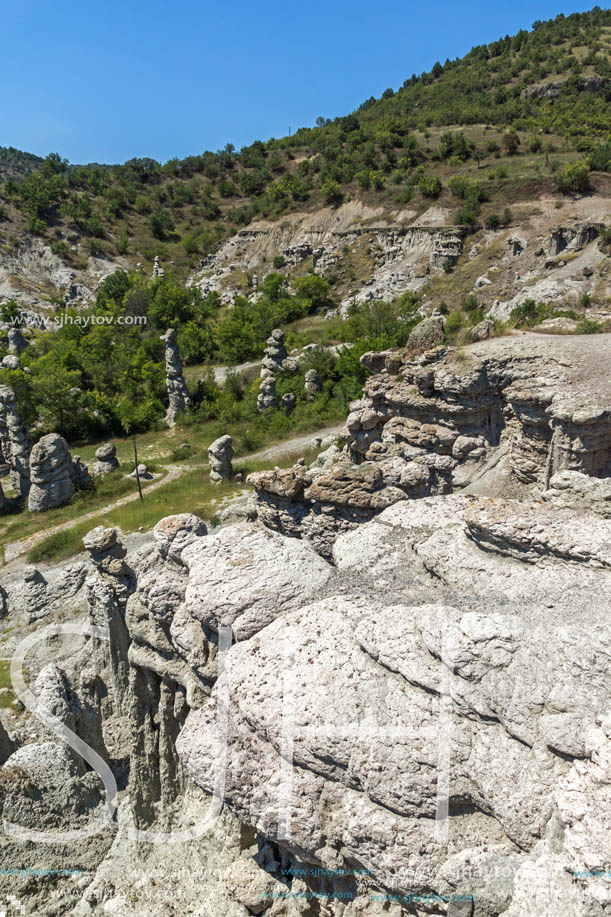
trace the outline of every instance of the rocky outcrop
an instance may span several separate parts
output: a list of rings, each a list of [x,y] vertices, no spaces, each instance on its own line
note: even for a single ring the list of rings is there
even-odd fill
[[[28,346],[28,342],[19,329],[13,328],[8,331],[8,347],[9,353],[20,357],[23,352]]]
[[[250,476],[256,489],[261,521],[283,533],[306,538],[326,557],[338,533],[363,522],[399,500],[472,487],[496,493],[504,489],[545,491],[554,475],[564,470],[603,477],[611,474],[611,399],[604,369],[606,348],[604,335],[579,342],[563,337],[546,338],[534,334],[488,341],[466,347],[459,357],[442,346],[415,358],[395,354],[363,355],[364,364],[376,370],[365,385],[365,398],[353,404],[343,434],[348,451],[328,473],[311,484],[302,467]]]
[[[96,449],[95,453],[96,461],[93,466],[93,474],[100,477],[110,473],[120,468],[118,459],[116,457],[116,447],[111,443],[106,443]]]
[[[32,448],[32,442],[28,432],[20,419],[13,390],[7,386],[0,386],[0,460],[9,465],[12,485],[18,495],[24,497],[28,495],[30,484],[30,455]]]
[[[92,479],[87,465],[81,461],[79,454],[72,457],[72,463],[71,476],[75,489],[89,489],[92,485]]]
[[[314,400],[316,395],[320,393],[322,389],[322,386],[318,372],[312,368],[305,373],[304,384],[304,389],[309,401]]]
[[[30,478],[31,484],[28,497],[28,508],[30,512],[43,512],[63,505],[71,501],[74,492],[73,463],[66,441],[58,434],[49,434],[40,439],[32,450],[30,458]]]
[[[411,331],[408,342],[408,351],[415,354],[424,352],[444,342],[444,319],[439,315],[426,318],[422,321]]]
[[[287,414],[291,414],[295,407],[297,399],[295,393],[285,393],[281,399],[281,403]]]
[[[287,357],[287,353],[284,342],[284,332],[279,329],[274,329],[267,341],[263,359],[261,365],[260,375],[263,380],[268,376],[274,376],[282,370],[283,364]]]
[[[233,477],[232,460],[234,452],[231,435],[223,435],[216,440],[208,447],[208,451],[210,470],[210,480],[214,483],[220,483],[224,480],[229,480]]]
[[[278,401],[276,389],[276,380],[274,376],[266,375],[261,381],[259,389],[259,393],[257,399],[257,410],[261,413],[268,408],[278,408]]]
[[[178,417],[190,407],[191,401],[183,374],[182,363],[174,329],[168,329],[161,339],[165,346],[166,385],[169,399],[169,405],[166,415],[166,422],[171,426],[175,425]]]
[[[543,492],[542,499],[557,507],[582,508],[606,518],[611,518],[611,478],[598,479],[577,471],[561,471],[551,477],[549,484],[549,489]]]
[[[549,254],[555,257],[565,250],[572,251],[578,251],[582,249],[597,238],[604,227],[604,223],[592,223],[588,222],[566,226],[559,226],[551,230],[551,236],[549,246]]]
[[[265,270],[265,265],[281,252],[288,267],[310,261],[313,272],[323,275],[341,261],[344,252],[356,248],[362,249],[370,266],[370,275],[364,285],[350,292],[341,303],[341,311],[345,316],[352,302],[394,299],[408,289],[417,289],[425,282],[429,273],[456,263],[462,252],[465,228],[448,225],[426,225],[426,220],[406,225],[382,217],[380,211],[354,201],[333,210],[326,208],[316,213],[295,213],[276,223],[261,221],[241,230],[222,245],[215,254],[206,256],[192,280],[205,294],[216,290],[224,302],[230,302],[238,289],[232,289],[232,276],[237,266],[244,271]]]
[[[449,905],[468,899],[471,915],[497,915],[523,899],[522,881],[537,889],[538,914],[556,917],[557,893],[541,851],[553,850],[553,863],[572,877],[570,893],[583,915],[601,888],[575,878],[577,870],[605,860],[607,807],[599,761],[610,739],[595,723],[611,689],[603,647],[608,643],[605,602],[600,592],[591,604],[592,588],[604,589],[610,574],[596,546],[608,543],[607,523],[569,510],[557,512],[519,502],[457,496],[398,502],[367,524],[339,538],[333,550],[336,571],[317,592],[231,648],[229,667],[213,690],[210,704],[191,712],[176,742],[180,759],[197,782],[210,793],[220,749],[215,725],[223,696],[229,699],[228,762],[224,797],[231,812],[275,845],[277,862],[293,863],[291,891],[305,896],[318,888],[313,876],[325,874],[330,899],[339,888],[348,892],[341,911],[330,901],[329,914],[376,913],[375,903],[410,894],[437,895],[439,913],[463,913]],[[573,529],[585,551],[571,560],[562,543]],[[214,583],[224,582],[223,559],[215,556]],[[583,684],[582,658],[593,659],[587,686]],[[588,833],[578,828],[582,812],[591,812]],[[233,531],[232,552],[244,543],[241,531]],[[272,581],[258,598],[276,595]],[[586,802],[594,797],[602,809],[594,810]],[[575,841],[563,837],[563,830],[575,831]]]

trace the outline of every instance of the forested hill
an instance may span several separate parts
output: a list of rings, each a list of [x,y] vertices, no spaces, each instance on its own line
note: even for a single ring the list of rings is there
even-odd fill
[[[8,179],[23,177],[36,170],[42,166],[43,158],[11,147],[0,147],[0,178],[4,181]]]
[[[611,11],[595,7],[591,12],[534,23],[532,30],[475,47],[464,58],[434,63],[428,73],[410,76],[399,90],[387,89],[380,99],[369,98],[353,113],[330,120],[320,117],[315,128],[302,128],[289,137],[256,142],[236,152],[230,144],[224,150],[171,160],[163,165],[151,159],[134,159],[120,166],[70,166],[58,154],[43,161],[11,149],[0,149],[0,175],[5,179],[0,197],[0,233],[18,241],[31,232],[46,237],[60,256],[71,261],[71,240],[78,239],[90,252],[150,262],[156,253],[172,261],[183,275],[220,241],[256,219],[277,217],[292,210],[314,209],[354,197],[387,205],[438,198],[454,172],[471,163],[493,165],[495,160],[541,153],[547,174],[536,174],[537,187],[564,185],[569,190],[585,189],[589,170],[611,170]],[[466,223],[477,215],[478,200],[462,213]],[[515,180],[535,180],[526,170],[516,171]],[[507,189],[500,188],[499,203]]]

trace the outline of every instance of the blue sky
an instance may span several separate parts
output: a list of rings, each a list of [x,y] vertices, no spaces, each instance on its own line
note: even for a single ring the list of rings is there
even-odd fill
[[[348,113],[371,95],[379,96],[388,86],[397,89],[410,74],[430,69],[434,61],[463,55],[473,46],[531,26],[533,21],[590,9],[594,2],[579,6],[544,0],[519,0],[500,6],[487,2],[432,0],[426,2],[343,0],[288,4],[279,0],[208,2],[198,0],[29,0],[0,0],[2,39],[0,62],[0,146],[13,146],[42,155],[57,151],[73,162],[122,162],[133,156],[151,156],[161,161],[219,148],[231,141],[236,147],[313,124],[317,116],[332,117]]]

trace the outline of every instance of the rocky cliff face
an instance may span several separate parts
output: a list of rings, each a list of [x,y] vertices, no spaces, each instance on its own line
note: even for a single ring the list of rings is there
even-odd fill
[[[257,279],[268,272],[275,256],[281,253],[285,262],[284,273],[301,267],[326,276],[334,276],[344,314],[353,302],[395,299],[407,290],[421,290],[427,299],[430,281],[434,305],[440,293],[434,282],[444,267],[461,278],[460,295],[470,288],[494,318],[508,319],[511,310],[529,298],[576,307],[585,293],[589,294],[597,308],[605,310],[607,280],[604,253],[599,246],[599,235],[609,208],[607,200],[595,198],[591,200],[519,202],[513,209],[512,225],[498,230],[473,229],[475,235],[470,241],[466,227],[456,227],[448,210],[435,206],[420,214],[415,211],[372,208],[355,201],[334,210],[324,209],[315,213],[293,213],[277,222],[260,221],[237,233],[212,254],[206,257],[190,280],[206,293],[216,289],[229,304],[237,292],[256,297]],[[352,269],[344,273],[342,267],[349,262]]]
[[[363,399],[353,404],[343,433],[348,452],[334,457],[323,475],[300,466],[284,471],[261,472],[250,477],[258,493],[260,518],[267,525],[289,535],[308,538],[322,555],[330,558],[335,537],[402,499],[467,489],[499,495],[508,493],[540,495],[557,472],[574,471],[602,477],[611,475],[611,398],[605,371],[607,336],[576,339],[523,334],[472,345],[457,353],[440,346],[415,359],[391,353],[365,355],[361,361],[373,371],[365,387]]]
[[[414,359],[391,353],[364,356],[373,373],[345,428],[346,448],[331,443],[312,465],[258,475],[259,521],[228,526],[212,533],[193,515],[170,516],[128,546],[117,530],[97,528],[84,539],[85,555],[67,569],[27,571],[28,595],[12,571],[4,594],[9,649],[43,606],[50,617],[69,601],[79,622],[106,630],[109,640],[72,636],[62,648],[55,637],[34,655],[41,671],[33,691],[49,710],[108,761],[117,783],[117,817],[76,852],[56,841],[50,856],[83,865],[78,881],[56,880],[63,895],[77,888],[76,906],[51,903],[43,880],[30,877],[10,886],[43,914],[93,914],[101,905],[117,914],[206,914],[341,917],[421,914],[598,917],[611,908],[608,880],[595,873],[609,869],[611,750],[608,599],[611,571],[611,418],[605,337],[553,338],[518,335],[469,346],[462,356],[437,349]],[[11,717],[0,737],[3,816],[16,823],[65,831],[91,823],[105,807],[100,778],[45,730]],[[42,857],[31,842],[7,837],[2,853],[11,867]]]

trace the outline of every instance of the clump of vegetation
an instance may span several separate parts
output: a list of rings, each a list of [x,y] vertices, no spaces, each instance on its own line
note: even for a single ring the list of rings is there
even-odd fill
[[[547,303],[538,303],[532,299],[527,299],[519,306],[512,310],[510,318],[510,322],[513,327],[523,329],[533,328],[540,324],[547,319],[558,318],[566,318],[574,320],[578,320],[578,315],[572,310],[561,310],[556,308],[553,304]]]

